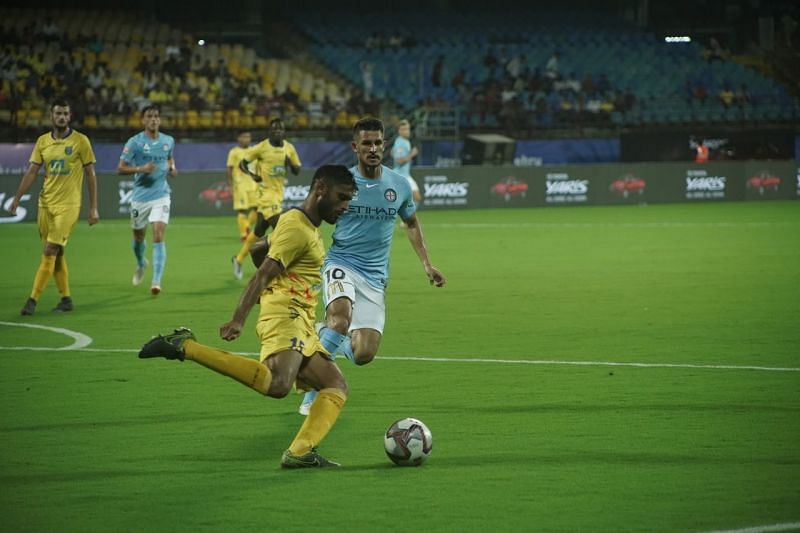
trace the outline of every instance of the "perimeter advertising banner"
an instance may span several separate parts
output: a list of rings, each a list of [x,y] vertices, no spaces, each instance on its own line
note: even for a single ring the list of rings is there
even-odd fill
[[[749,161],[745,162],[722,162],[703,165],[680,163],[639,163],[547,166],[535,167],[491,166],[415,169],[414,175],[424,196],[423,210],[441,209],[563,206],[680,202],[758,201],[788,199],[800,199],[800,167],[793,161]],[[185,172],[169,179],[172,190],[172,216],[233,216],[232,197],[223,172]],[[99,174],[98,180],[100,218],[129,218],[133,182],[127,177],[114,174]],[[40,175],[23,199],[16,216],[11,216],[8,209],[21,179],[19,175],[0,175],[0,224],[37,220],[37,200],[43,180]],[[300,204],[307,194],[313,170],[304,168],[298,176],[289,176],[286,183],[284,200],[287,207]],[[83,219],[87,211],[84,192]]]

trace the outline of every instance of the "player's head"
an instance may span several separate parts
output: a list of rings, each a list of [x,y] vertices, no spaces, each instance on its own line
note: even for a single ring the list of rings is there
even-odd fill
[[[67,128],[69,124],[71,116],[70,105],[65,99],[55,99],[51,104],[50,109],[51,115],[51,119],[54,129],[63,130]]]
[[[382,121],[376,118],[369,117],[358,120],[353,128],[353,137],[352,146],[353,150],[357,155],[359,163],[367,167],[377,167],[381,162],[383,157],[384,147],[383,137],[384,135],[384,127]]]
[[[157,133],[160,126],[160,108],[156,105],[150,104],[141,109],[141,116],[143,125],[145,130],[152,133]]]
[[[237,141],[240,147],[247,147],[251,144],[252,140],[252,136],[250,131],[240,131],[237,137]]]
[[[410,124],[408,120],[401,120],[397,125],[398,135],[406,139],[410,139],[410,130],[411,132]]]
[[[357,191],[357,186],[353,175],[348,168],[342,165],[325,165],[318,168],[312,179],[310,194],[316,195],[318,212],[321,219],[333,225],[340,215],[346,212],[350,202]]]
[[[285,125],[282,119],[277,118],[270,121],[268,128],[268,135],[269,141],[273,144],[278,144],[282,143],[285,137]]]

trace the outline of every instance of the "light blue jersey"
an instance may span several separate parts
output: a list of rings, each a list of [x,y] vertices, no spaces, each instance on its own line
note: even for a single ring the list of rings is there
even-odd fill
[[[131,200],[138,202],[146,202],[159,199],[170,195],[171,190],[167,182],[168,168],[168,159],[172,158],[175,142],[173,137],[159,132],[157,139],[153,140],[143,131],[130,138],[125,145],[120,159],[132,166],[142,166],[152,161],[156,167],[152,173],[135,173],[134,178],[134,188]]]
[[[411,154],[411,144],[409,140],[401,136],[398,136],[393,145],[391,153],[395,162],[400,158],[407,157]],[[395,164],[393,170],[399,174],[406,177],[410,177],[411,159],[402,165]]]
[[[409,218],[416,210],[411,190],[406,178],[385,166],[381,166],[381,176],[377,179],[365,179],[359,172],[358,165],[350,169],[354,175],[358,188],[358,192],[349,205],[348,211],[337,220],[333,234],[333,242],[327,254],[323,270],[331,264],[344,266],[362,275],[370,285],[382,289],[387,286],[390,249],[398,215],[403,219]]]

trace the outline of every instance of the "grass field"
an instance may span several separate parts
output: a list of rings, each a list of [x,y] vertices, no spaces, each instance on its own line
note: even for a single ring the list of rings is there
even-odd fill
[[[3,274],[0,280],[0,510],[3,531],[176,531],[180,530],[369,531],[703,531],[800,522],[800,202],[421,212],[433,260],[450,278],[446,289],[432,289],[399,228],[393,252],[386,335],[377,361],[361,369],[340,361],[352,391],[347,406],[320,450],[345,466],[337,470],[286,472],[277,461],[299,426],[298,397],[270,400],[192,363],[136,359],[135,351],[152,335],[183,324],[193,328],[202,342],[222,347],[216,328],[229,318],[245,282],[231,277],[229,259],[237,247],[233,218],[174,218],[167,233],[168,261],[161,296],[152,298],[146,287],[129,285],[134,265],[126,221],[105,221],[91,229],[82,220],[67,249],[76,311],[60,316],[49,311],[58,299],[52,280],[33,318],[17,314],[28,295],[40,252],[34,225],[2,225]],[[419,417],[433,430],[434,450],[429,462],[421,468],[395,468],[382,453],[382,433],[391,422],[405,416]],[[19,326],[26,324],[63,328],[89,336],[92,344],[80,350],[58,350],[74,342],[59,332]],[[258,350],[251,316],[245,336],[226,348],[251,354]]]

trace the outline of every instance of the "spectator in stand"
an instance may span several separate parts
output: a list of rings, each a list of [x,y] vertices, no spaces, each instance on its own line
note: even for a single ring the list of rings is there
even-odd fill
[[[554,52],[549,59],[546,64],[545,69],[545,76],[552,80],[558,79],[560,75],[559,72],[559,56],[558,52]]]
[[[437,88],[442,86],[442,79],[444,67],[444,56],[440,55],[437,59],[432,68],[431,78],[431,82],[432,86]]]
[[[366,61],[362,61],[360,65],[362,76],[363,89],[364,101],[369,102],[371,98],[373,87],[373,66],[371,62]]]
[[[719,99],[725,108],[728,109],[734,104],[735,98],[735,94],[731,89],[727,81],[718,95]]]

